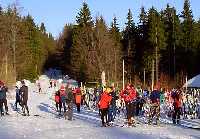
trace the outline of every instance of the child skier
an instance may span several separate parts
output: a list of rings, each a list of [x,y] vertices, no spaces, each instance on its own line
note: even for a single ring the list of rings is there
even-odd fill
[[[58,111],[60,115],[61,114],[61,110],[62,106],[61,102],[60,93],[58,90],[55,94],[55,99],[56,107],[57,113]]]

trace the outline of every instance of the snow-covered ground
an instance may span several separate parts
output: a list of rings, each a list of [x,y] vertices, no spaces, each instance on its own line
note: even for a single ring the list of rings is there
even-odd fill
[[[160,127],[154,126],[149,126],[144,124],[140,124],[136,127],[129,128],[123,127],[109,127],[105,128],[100,126],[101,122],[97,112],[82,109],[82,112],[79,114],[75,112],[73,121],[64,120],[64,117],[59,117],[55,111],[55,107],[53,102],[50,98],[48,94],[40,94],[36,93],[37,87],[32,83],[29,87],[29,97],[30,117],[22,116],[18,113],[13,110],[14,100],[10,98],[9,103],[8,101],[10,116],[0,117],[0,139],[24,139],[22,138],[31,139],[92,139],[200,139],[200,130],[192,129],[184,127],[174,126],[170,124],[162,125]],[[43,88],[48,92],[48,89]],[[39,116],[33,116],[37,114]]]

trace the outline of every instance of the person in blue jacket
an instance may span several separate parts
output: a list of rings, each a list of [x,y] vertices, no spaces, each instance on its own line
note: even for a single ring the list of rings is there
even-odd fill
[[[21,101],[20,88],[19,90],[18,86],[16,86],[16,96],[15,107],[16,111],[18,109],[17,105],[18,103],[21,107]]]

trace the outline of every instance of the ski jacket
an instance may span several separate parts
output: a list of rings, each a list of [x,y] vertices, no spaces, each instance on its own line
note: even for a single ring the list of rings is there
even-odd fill
[[[20,93],[22,97],[22,99],[23,101],[27,101],[28,99],[28,87],[24,85],[20,88]]]
[[[4,86],[0,88],[0,97],[1,101],[2,99],[6,99],[6,96],[7,88]]]
[[[17,87],[16,92],[16,100],[20,100],[21,99],[20,95],[20,91]]]
[[[130,102],[136,100],[137,96],[137,93],[135,89],[133,88],[129,89],[126,89],[121,91],[120,95],[124,100],[126,102]]]
[[[56,103],[60,103],[60,97],[59,93],[56,93],[55,97],[55,101]]]
[[[81,94],[79,93],[77,94],[76,94],[75,98],[76,104],[80,104],[81,102]]]
[[[179,98],[175,98],[174,103],[174,108],[177,109],[182,107],[182,104],[180,99]]]
[[[155,90],[151,92],[150,99],[152,103],[160,103],[160,92],[157,90]]]
[[[100,109],[107,109],[108,108],[110,103],[112,99],[112,95],[111,97],[107,92],[103,92],[102,96],[101,94],[100,100],[98,104]]]
[[[66,98],[66,103],[69,104],[73,102],[74,100],[74,98],[73,93],[71,89],[68,89],[67,95]]]

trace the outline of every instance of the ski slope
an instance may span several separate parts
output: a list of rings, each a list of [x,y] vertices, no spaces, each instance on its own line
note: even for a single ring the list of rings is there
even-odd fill
[[[149,126],[144,124],[140,124],[136,127],[129,128],[116,126],[117,127],[100,127],[101,123],[100,119],[97,112],[83,109],[79,115],[75,110],[73,121],[64,120],[64,117],[59,117],[55,111],[55,107],[53,102],[50,98],[48,94],[40,94],[36,93],[38,88],[32,83],[29,87],[29,98],[30,117],[23,116],[15,111],[13,109],[14,99],[8,100],[10,116],[5,116],[0,118],[0,139],[65,139],[63,138],[70,139],[200,139],[200,130],[198,130],[170,125],[171,124],[161,125],[160,127],[154,126]],[[48,92],[48,89],[43,89]]]

